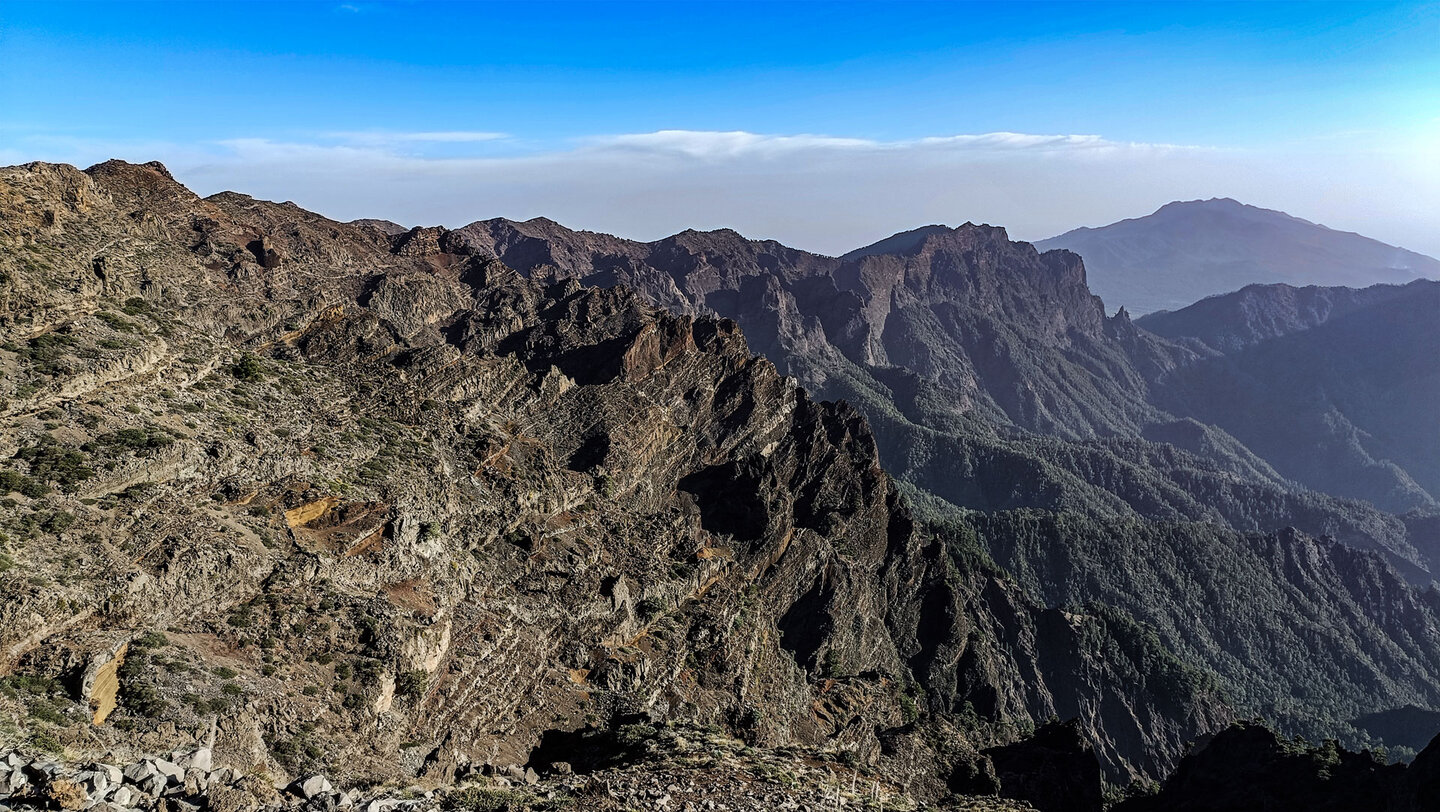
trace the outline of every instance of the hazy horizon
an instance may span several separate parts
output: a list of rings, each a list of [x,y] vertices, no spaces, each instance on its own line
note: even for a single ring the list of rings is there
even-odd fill
[[[1016,6],[949,4],[450,5],[441,3],[59,4],[8,3],[0,12],[0,164],[45,160],[85,165],[113,157],[164,161],[179,180],[203,195],[226,190],[295,203],[340,220],[368,217],[453,226],[491,217],[548,217],[569,226],[650,241],[684,229],[727,228],[826,254],[841,253],[896,232],[932,223],[988,222],[1030,241],[1148,214],[1169,201],[1228,197],[1434,256],[1440,254],[1440,87],[1426,79],[1440,73],[1440,7],[1433,4],[1023,4]]]

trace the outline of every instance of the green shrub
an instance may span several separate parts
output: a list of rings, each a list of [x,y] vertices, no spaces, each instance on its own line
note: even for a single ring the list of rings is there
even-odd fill
[[[43,752],[51,754],[59,755],[63,753],[64,748],[62,744],[50,734],[45,732],[36,732],[31,735],[30,740],[31,745],[36,749]]]
[[[654,737],[658,734],[658,730],[653,726],[641,724],[626,724],[619,727],[615,735],[616,740],[621,746],[632,747]]]
[[[565,799],[541,799],[524,791],[489,787],[469,787],[460,791],[451,793],[443,800],[443,808],[449,812],[520,812],[524,810],[562,809],[569,805]]]
[[[231,615],[226,619],[229,625],[238,629],[249,628],[254,622],[253,610],[248,604],[237,607]]]
[[[411,670],[399,674],[396,679],[395,692],[397,696],[418,696],[424,693],[428,684],[428,674],[422,670]]]
[[[130,452],[140,456],[150,456],[175,442],[174,438],[162,429],[151,426],[143,428],[129,428],[103,434],[96,438],[96,451],[102,447],[111,452]]]
[[[0,491],[5,493],[16,492],[33,499],[47,495],[51,489],[41,481],[9,469],[0,470]]]
[[[152,630],[145,633],[133,641],[131,645],[132,650],[137,650],[146,651],[165,647],[169,645],[169,641],[165,634]]]
[[[54,534],[62,533],[77,521],[77,517],[73,514],[62,511],[56,511],[45,515],[43,519],[40,523],[40,527],[47,532]]]
[[[230,367],[231,374],[238,380],[250,382],[263,381],[266,376],[263,364],[255,356],[247,354],[243,356]]]
[[[121,704],[138,715],[151,718],[157,717],[163,713],[166,705],[165,701],[153,685],[146,683],[136,683],[124,685],[121,694]]]
[[[55,680],[43,676],[22,674],[13,674],[7,677],[0,678],[0,690],[13,697],[21,693],[36,695],[43,695],[52,693],[60,689]]]
[[[46,435],[37,443],[23,447],[14,453],[14,458],[26,462],[29,466],[31,477],[44,481],[53,482],[70,491],[77,484],[94,476],[94,471],[86,465],[88,457],[79,451],[65,447]]]
[[[137,328],[135,324],[124,318],[118,314],[107,311],[100,311],[95,314],[96,318],[104,323],[112,329],[118,332],[127,333],[135,332]]]

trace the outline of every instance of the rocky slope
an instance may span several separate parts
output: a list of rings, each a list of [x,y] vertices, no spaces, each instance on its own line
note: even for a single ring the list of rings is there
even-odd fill
[[[453,783],[433,789],[405,784],[336,788],[324,774],[309,774],[278,788],[268,776],[213,765],[213,750],[204,747],[120,765],[107,763],[74,764],[29,757],[13,751],[0,757],[0,806],[30,809],[161,809],[188,812],[203,809],[231,812],[246,809],[284,810],[355,809],[367,812],[437,812],[441,810],[592,810],[610,812],[638,809],[723,810],[803,810],[848,805],[891,810],[916,810],[924,806],[878,774],[807,749],[759,750],[712,730],[676,726],[657,728],[629,729],[631,754],[626,760],[580,775],[563,763],[543,777],[533,769],[472,770]],[[952,809],[1001,812],[1035,810],[1024,801],[985,796],[957,800]]]
[[[565,229],[554,222],[490,220],[437,236],[447,251],[496,257],[536,279],[577,278],[590,285],[627,285],[652,302],[679,312],[715,312],[738,321],[757,350],[822,397],[847,400],[862,411],[876,429],[884,462],[901,480],[954,506],[983,509],[1002,507],[1078,508],[1102,516],[1219,521],[1244,532],[1294,525],[1314,534],[1335,534],[1363,548],[1382,550],[1423,584],[1435,562],[1416,550],[1431,543],[1363,505],[1302,493],[1307,488],[1399,511],[1431,503],[1401,463],[1387,467],[1346,447],[1329,456],[1329,476],[1295,462],[1311,445],[1272,408],[1250,426],[1219,418],[1234,402],[1190,381],[1216,364],[1217,348],[1188,341],[1169,341],[1131,323],[1125,313],[1109,318],[1086,286],[1086,270],[1071,253],[1037,251],[1006,239],[1003,229],[977,226],[919,228],[834,259],[743,238],[733,232],[687,232],[650,244]],[[1425,392],[1403,389],[1391,397],[1399,425],[1430,402]],[[1358,359],[1404,343],[1409,335],[1396,331],[1381,348],[1372,341],[1351,350]],[[1018,465],[1028,468],[1023,486],[1010,487]],[[1039,463],[1058,454],[1077,462],[1060,466]],[[1254,448],[1226,432],[1234,422]],[[1402,296],[1422,311],[1429,305],[1416,295]],[[1252,491],[1243,497],[1220,495],[1238,486]],[[1161,441],[1174,448],[1158,450],[1148,443],[1115,441]],[[1434,342],[1416,341],[1407,358]]]
[[[1268,460],[1283,474],[1317,489],[1370,502],[1393,511],[1440,508],[1440,414],[1433,406],[1440,394],[1440,282],[1418,280],[1402,287],[1380,286],[1365,289],[1259,286],[1207,300],[1176,312],[1149,316],[1140,325],[1166,337],[1201,343],[1215,355],[1170,373],[1159,401],[1224,429]]]
[[[843,263],[728,234],[684,234],[646,247],[537,222],[452,231],[345,224],[230,192],[199,200],[158,166],[110,162],[85,170],[35,163],[0,173],[0,292],[4,555],[0,567],[0,742],[81,758],[132,759],[196,747],[215,723],[214,764],[281,784],[323,768],[337,786],[438,786],[485,772],[602,772],[668,725],[715,731],[769,751],[792,747],[859,770],[919,802],[999,794],[1045,809],[1099,808],[1102,787],[1164,776],[1197,737],[1258,706],[1325,724],[1406,704],[1434,708],[1440,607],[1374,556],[1293,533],[1252,535],[1186,521],[1173,528],[1140,521],[1128,472],[1152,473],[1158,507],[1222,491],[1220,522],[1270,521],[1309,506],[1329,522],[1334,505],[1278,500],[1260,509],[1254,494],[1290,494],[1266,464],[1200,424],[1157,423],[1193,452],[1136,440],[1053,439],[1055,458],[1037,455],[1006,409],[1050,401],[1038,425],[1137,420],[1154,408],[1122,387],[1146,356],[1161,370],[1199,354],[1104,317],[1073,257],[1036,253],[984,227],[927,236],[905,255],[878,254]],[[954,478],[993,501],[994,515],[913,510],[885,471],[871,425],[851,406],[815,401],[712,310],[727,300],[786,368],[818,380],[890,381],[914,409],[953,420],[919,428],[980,447],[985,461]],[[1115,498],[1110,514],[1086,507],[1016,513],[991,476],[1012,467],[1012,487],[1031,482],[1025,465],[1087,499]],[[1331,693],[1354,692],[1345,703],[1285,687],[1284,670],[1297,662],[1341,664]],[[931,327],[972,338],[921,375],[850,357],[921,364]],[[1376,525],[1358,513],[1349,528],[1393,556],[1427,520]],[[1246,596],[1190,588],[1224,572],[1243,572]],[[1298,624],[1283,646],[1262,645],[1265,633]],[[1106,408],[1081,408],[1087,386],[1105,394]],[[1260,595],[1232,619],[1213,607]],[[838,301],[825,322],[799,305]],[[1096,375],[1065,377],[1096,358]]]
[[[1076,717],[1073,780],[1096,798],[1101,767],[1113,782],[1163,774],[1195,736],[1226,722],[1231,712],[1202,673],[1155,657],[1133,619],[1039,604],[961,534],[917,522],[880,464],[867,422],[845,405],[818,403],[749,348],[733,321],[661,311],[624,290],[525,280],[494,258],[451,250],[452,233],[415,231],[397,237],[229,192],[199,200],[158,166],[108,162],[85,171],[40,163],[7,169],[0,177],[5,456],[0,603],[0,737],[38,750],[131,758],[195,746],[216,719],[215,764],[286,781],[323,767],[338,786],[391,780],[443,784],[468,771],[579,761],[589,747],[654,723],[713,725],[758,747],[807,746],[889,777],[919,799],[996,792],[1026,799],[1036,781],[1004,750],[1051,717]]]
[[[1113,305],[1122,305],[1136,313],[1178,309],[1211,295],[1231,292],[1255,283],[1364,287],[1378,283],[1402,284],[1418,278],[1440,278],[1440,261],[1352,233],[1334,230],[1279,212],[1222,198],[1168,203],[1150,215],[1095,228],[1080,228],[1036,243],[1041,250],[1066,249],[1084,256],[1094,291]]]

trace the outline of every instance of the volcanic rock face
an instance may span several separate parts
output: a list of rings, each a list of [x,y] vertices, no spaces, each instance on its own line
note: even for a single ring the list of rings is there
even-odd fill
[[[553,222],[492,220],[446,234],[448,250],[501,257],[532,278],[625,284],[652,301],[688,313],[718,312],[739,322],[754,346],[814,392],[854,404],[874,429],[882,460],[926,515],[972,526],[988,549],[1045,606],[1105,604],[1144,620],[1189,667],[1215,674],[1246,711],[1285,719],[1290,731],[1367,742],[1348,720],[1413,704],[1432,708],[1440,697],[1436,638],[1396,618],[1430,616],[1435,604],[1423,591],[1410,592],[1383,566],[1322,540],[1378,554],[1421,591],[1435,578],[1440,540],[1427,517],[1387,515],[1356,496],[1396,510],[1433,504],[1423,486],[1394,459],[1426,472],[1430,457],[1396,450],[1430,448],[1433,363],[1426,331],[1440,319],[1410,318],[1394,333],[1340,315],[1381,305],[1427,310],[1421,286],[1393,296],[1333,293],[1250,310],[1267,314],[1225,334],[1253,344],[1232,352],[1172,330],[1156,336],[1123,312],[1107,319],[1074,254],[1037,251],[988,226],[918,228],[833,260],[720,231],[688,232],[650,244],[567,230]],[[1278,364],[1242,364],[1242,353],[1278,353],[1269,347],[1344,324],[1349,348],[1299,344]],[[1274,648],[1262,626],[1287,636],[1317,615],[1340,618],[1303,643]],[[1350,398],[1325,371],[1332,354],[1363,370]],[[1385,452],[1348,413],[1396,416],[1384,425]],[[1379,579],[1386,597],[1415,610],[1375,614],[1369,585]],[[1294,668],[1290,648],[1308,649],[1304,663],[1345,663],[1337,670]],[[1392,358],[1423,374],[1395,388]],[[1264,606],[1265,619],[1223,609],[1231,600]],[[977,522],[957,508],[1002,514]],[[1217,325],[1225,320],[1199,316],[1176,323]],[[1241,574],[1240,580],[1214,581],[1220,570]],[[1409,350],[1395,346],[1420,335]]]
[[[1384,414],[1395,416],[1379,432],[1377,416],[1348,422],[1348,402],[1331,402],[1342,387],[1312,367],[1333,348],[1302,342],[1284,362],[1301,371],[1282,375],[1258,367],[1227,348],[1358,309],[1405,309],[1403,330],[1387,331],[1352,317],[1347,353],[1380,374],[1430,350],[1434,309],[1418,286],[1389,293],[1247,293],[1246,318],[1224,318],[1223,300],[1145,321],[1173,343],[1133,324],[1124,312],[1107,319],[1077,257],[1064,251],[1039,252],[988,226],[925,227],[833,260],[727,232],[687,232],[650,244],[565,229],[554,222],[491,220],[445,234],[447,250],[497,257],[529,276],[548,279],[575,277],[593,285],[626,284],[654,303],[682,313],[714,312],[737,320],[757,350],[819,395],[856,404],[876,429],[884,462],[900,479],[952,505],[981,509],[1076,506],[1102,515],[1219,521],[1246,532],[1294,525],[1312,533],[1337,533],[1337,526],[1386,523],[1362,505],[1332,503],[1313,493],[1296,500],[1297,484],[1343,498],[1368,500],[1389,511],[1433,506],[1429,423],[1415,413],[1430,404],[1429,374],[1385,397]],[[1397,527],[1381,532],[1339,530],[1348,543],[1385,551],[1403,568],[1427,572],[1438,563],[1413,552],[1418,541]],[[1056,454],[1091,457],[1065,470],[1031,470],[1021,488],[994,485],[1012,479],[1017,446],[1021,457]],[[1269,518],[1230,508],[1217,491],[1234,487],[1235,473],[1267,493],[1242,499],[1246,504],[1291,502]],[[1295,399],[1312,399],[1316,385],[1325,387],[1312,419],[1291,420]],[[1116,438],[1165,441],[1185,453],[1157,452],[1145,443],[1116,444]],[[1327,438],[1323,461],[1307,459],[1317,438]],[[1368,435],[1397,438],[1389,446],[1367,449]],[[1376,399],[1363,384],[1351,400]],[[1205,428],[1198,433],[1184,427],[1197,419]],[[1131,484],[1150,479],[1143,492]]]
[[[35,747],[156,754],[191,743],[218,720],[215,763],[295,779],[324,766],[336,780],[445,780],[465,770],[531,763],[544,744],[640,724],[714,725],[759,746],[818,746],[935,798],[959,764],[991,771],[982,749],[1007,744],[1050,715],[1074,716],[1097,761],[1118,780],[1164,773],[1194,736],[1226,722],[1229,708],[1202,680],[1176,679],[1159,689],[1125,629],[1090,613],[1039,606],[959,532],[921,527],[883,471],[866,421],[845,405],[818,403],[749,348],[733,321],[661,311],[626,290],[524,280],[495,258],[463,251],[456,232],[416,229],[395,236],[231,193],[199,200],[158,167],[109,162],[84,172],[40,163],[3,170],[4,376],[5,546],[0,589],[0,714]],[[114,671],[119,707],[97,723],[79,677],[124,647]]]
[[[659,305],[686,312],[717,312],[737,319],[759,351],[822,392],[833,377],[859,373],[869,366],[906,368],[959,397],[962,408],[1033,428],[1088,436],[1099,426],[1129,427],[1148,410],[1131,392],[1095,411],[1094,385],[1061,376],[1035,375],[1029,365],[1057,366],[1075,344],[1088,346],[1103,336],[1105,320],[1101,304],[1085,289],[1083,267],[1076,257],[1060,252],[1041,255],[1025,244],[1009,242],[1003,229],[975,225],[927,230],[896,253],[858,251],[839,260],[795,250],[771,241],[749,241],[732,231],[686,232],[650,244],[565,229],[554,222],[493,220],[474,223],[447,236],[454,249],[494,256],[525,274],[547,278],[576,277],[591,285],[625,284]],[[1134,388],[1129,376],[1105,395]]]

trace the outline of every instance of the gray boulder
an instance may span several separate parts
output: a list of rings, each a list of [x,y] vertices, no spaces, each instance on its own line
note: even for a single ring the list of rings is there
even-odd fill
[[[185,769],[174,762],[163,759],[155,759],[154,762],[155,769],[161,774],[165,776],[168,781],[172,783],[184,783]]]
[[[130,783],[138,785],[158,773],[153,764],[148,761],[140,761],[126,767],[122,772],[124,779]]]
[[[28,784],[29,780],[24,770],[20,768],[16,768],[11,770],[6,780],[4,787],[11,795]]]
[[[111,785],[107,773],[95,770],[85,770],[77,773],[74,779],[92,796],[104,793]]]
[[[327,778],[319,773],[294,781],[289,790],[307,800],[313,799],[323,794],[331,793],[333,788]]]
[[[202,747],[177,757],[174,762],[187,771],[192,770],[210,771],[213,766],[213,754],[210,747]]]
[[[157,771],[151,773],[148,777],[136,783],[137,787],[146,794],[157,798],[163,795],[169,783],[167,777]]]

